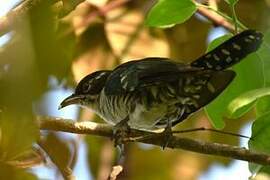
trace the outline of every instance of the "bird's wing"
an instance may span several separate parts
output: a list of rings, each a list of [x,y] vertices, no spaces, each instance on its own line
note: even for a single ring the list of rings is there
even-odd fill
[[[105,93],[109,95],[115,95],[120,94],[124,92],[130,92],[142,87],[148,86],[161,83],[173,82],[178,78],[180,73],[195,71],[201,70],[199,69],[201,68],[191,67],[188,65],[183,64],[170,61],[165,58],[147,58],[137,61],[131,61],[123,64],[119,66],[112,72],[107,81],[105,87]]]
[[[235,75],[236,75],[234,71],[230,70],[226,70],[222,71],[202,71],[202,74],[197,73],[189,77],[193,77],[188,82],[186,78],[181,87],[179,87],[180,91],[180,96],[187,100],[176,104],[182,113],[179,113],[179,117],[172,122],[172,126],[184,120],[191,114],[197,111],[208,104],[220,94],[230,83],[234,79]],[[156,125],[161,127],[166,125],[167,121],[160,121]]]
[[[230,67],[239,62],[247,56],[252,53],[256,51],[260,46],[262,42],[263,35],[259,32],[254,30],[246,30],[234,36],[217,47],[213,50],[206,54],[202,56],[193,62],[192,61],[191,66],[205,68],[203,69],[214,70],[223,70]]]

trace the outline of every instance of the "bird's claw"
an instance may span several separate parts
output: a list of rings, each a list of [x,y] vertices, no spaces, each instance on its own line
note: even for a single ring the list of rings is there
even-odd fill
[[[113,131],[113,136],[112,138],[114,142],[114,145],[115,147],[119,147],[120,151],[120,156],[123,156],[124,152],[124,148],[125,140],[129,135],[130,131],[130,128],[128,124],[127,123],[127,119],[125,119],[121,121],[114,126]]]
[[[115,127],[114,125],[113,132],[113,136],[112,138],[114,142],[115,147],[117,146],[125,143],[125,138],[128,137],[128,136],[130,129],[129,127],[123,126],[124,127],[116,125]]]
[[[165,131],[161,132],[163,137],[164,137],[164,140],[162,141],[164,141],[162,146],[163,150],[167,147],[173,135],[172,131],[171,126],[167,126],[164,130]]]

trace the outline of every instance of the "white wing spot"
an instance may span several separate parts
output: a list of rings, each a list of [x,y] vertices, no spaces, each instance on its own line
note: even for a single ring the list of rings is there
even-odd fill
[[[231,63],[233,61],[231,57],[229,57],[231,56],[227,57],[225,61],[228,63]]]
[[[196,99],[199,99],[200,97],[200,95],[193,95],[192,97]]]
[[[244,41],[249,43],[253,41],[252,40],[248,38],[245,38]]]
[[[213,57],[212,56],[211,54],[208,54],[204,57],[209,58]]]
[[[213,54],[213,56],[216,61],[220,61],[220,58],[215,54]]]
[[[239,50],[241,50],[241,46],[237,45],[239,44],[234,43],[232,44],[234,49]]]
[[[121,78],[120,80],[122,84],[126,79],[128,77],[126,75],[122,77]]]
[[[207,61],[206,62],[206,66],[209,68],[213,68],[213,65],[211,64]]]
[[[127,88],[128,84],[128,82],[124,82],[126,83],[122,84],[122,86],[125,90]]]
[[[229,51],[225,49],[221,49],[221,52],[226,55],[230,55],[230,52]]]
[[[248,37],[253,40],[255,39],[255,36],[251,35],[248,36]]]

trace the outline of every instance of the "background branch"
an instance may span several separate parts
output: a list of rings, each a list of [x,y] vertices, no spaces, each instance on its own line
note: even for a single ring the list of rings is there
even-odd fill
[[[39,5],[43,0],[26,0],[13,9],[6,15],[0,18],[0,36],[1,36],[7,33],[13,29],[13,26],[23,20],[24,16],[33,8]],[[230,31],[234,31],[234,25],[226,19],[220,15],[217,14],[210,10],[205,7],[198,7],[198,8],[197,12],[201,15],[205,17],[217,25],[221,26],[225,28]],[[64,0],[52,0],[54,1],[50,1],[52,5],[55,5],[55,9],[59,12],[62,17],[66,15],[76,8],[80,3],[84,2],[84,0],[76,0],[72,1]],[[91,21],[92,18],[101,13],[104,15],[110,10],[129,1],[130,0],[120,0],[107,5],[101,9],[97,12],[93,12],[86,20],[87,22]]]
[[[223,27],[229,31],[233,32],[234,30],[234,25],[226,19],[220,15],[219,15],[214,12],[210,10],[205,7],[198,7],[198,8],[197,12],[204,17],[211,21],[216,25],[222,26]]]
[[[170,139],[167,147],[187,150],[204,154],[215,155],[237,159],[259,164],[264,165],[270,165],[270,156],[266,154],[262,153],[253,152],[244,148],[217,143],[204,142],[202,141],[185,138],[174,136]],[[77,122],[72,120],[66,119],[47,117],[38,117],[39,126],[41,130],[50,130],[67,132],[81,134],[88,134],[101,136],[106,137],[112,137],[113,131],[113,126],[106,124],[102,124],[91,122]],[[160,135],[156,133],[137,130],[132,129],[130,133],[130,138],[126,139],[126,141],[132,141],[136,141],[159,146],[161,147],[164,143],[164,139]],[[141,137],[143,136],[152,137],[150,138],[135,138],[137,137]]]
[[[24,1],[14,8],[6,15],[0,18],[0,36],[1,36],[11,31],[16,24],[19,23],[25,19],[24,16],[32,9],[40,5],[43,0],[26,0]],[[71,0],[73,1],[65,0],[52,0],[48,2],[51,3],[52,7],[55,10],[59,12],[61,11],[61,16],[67,15],[70,12],[76,8],[76,6],[83,2],[85,0]]]

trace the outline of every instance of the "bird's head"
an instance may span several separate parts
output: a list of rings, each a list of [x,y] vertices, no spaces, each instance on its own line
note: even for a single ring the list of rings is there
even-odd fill
[[[85,106],[90,106],[90,107],[95,104],[102,90],[111,71],[108,71],[104,70],[102,71],[98,71],[88,75],[81,80],[77,86],[74,93],[62,101],[58,109],[60,109],[69,105],[75,104]]]

